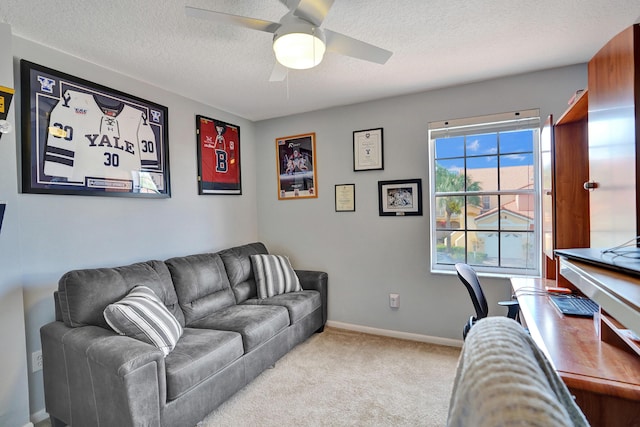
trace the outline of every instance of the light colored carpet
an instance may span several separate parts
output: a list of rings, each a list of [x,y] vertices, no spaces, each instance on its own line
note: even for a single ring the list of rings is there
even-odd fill
[[[450,396],[460,349],[359,333],[327,327],[323,333],[317,334],[298,346],[276,363],[275,367],[266,371],[199,423],[197,427],[235,426],[445,426]]]

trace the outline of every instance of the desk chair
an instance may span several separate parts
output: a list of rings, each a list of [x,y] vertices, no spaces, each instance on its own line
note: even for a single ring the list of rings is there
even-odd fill
[[[464,326],[463,331],[463,339],[465,339],[468,332],[475,322],[488,316],[488,305],[481,286],[480,282],[476,273],[469,265],[462,263],[457,263],[455,266],[458,276],[467,289],[471,298],[474,307],[476,312],[476,316],[471,316],[468,321]],[[507,317],[518,321],[519,305],[517,300],[503,301],[497,304],[508,307],[508,312]]]

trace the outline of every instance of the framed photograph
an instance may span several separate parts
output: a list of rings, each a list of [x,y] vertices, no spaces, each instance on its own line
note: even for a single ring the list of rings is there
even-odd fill
[[[241,180],[240,153],[240,130],[239,126],[199,115],[196,115],[197,150],[198,162],[198,189],[200,195],[212,194],[233,195],[242,195]]]
[[[168,138],[168,111],[166,107],[21,59],[22,149],[22,193],[33,193],[170,198]]]
[[[407,179],[409,180],[378,181],[379,197],[379,216],[397,216],[422,215],[422,192],[421,179]]]
[[[355,211],[355,184],[341,184],[339,185],[335,185],[335,212],[351,212]]]
[[[276,147],[278,186],[278,197],[280,200],[309,198],[317,198],[317,183],[315,153],[315,133],[309,133],[284,137],[276,139]]]
[[[380,170],[384,169],[383,164],[383,128],[363,130],[353,132],[353,145],[354,171],[375,170]]]

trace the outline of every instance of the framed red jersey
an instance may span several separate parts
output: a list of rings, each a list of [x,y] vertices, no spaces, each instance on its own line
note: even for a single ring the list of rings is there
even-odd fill
[[[241,183],[240,150],[240,130],[239,126],[199,115],[196,118],[198,161],[198,184],[199,194],[213,194],[236,195],[242,194]]]

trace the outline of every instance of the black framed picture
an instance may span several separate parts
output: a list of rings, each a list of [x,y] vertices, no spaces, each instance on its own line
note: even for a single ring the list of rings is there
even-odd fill
[[[379,197],[379,216],[415,216],[422,215],[422,192],[421,179],[405,179],[407,180],[378,181]]]
[[[22,193],[31,193],[170,198],[168,138],[168,110],[164,106],[21,59],[22,143]]]
[[[240,149],[240,127],[218,120],[198,115],[196,115],[198,168],[198,190],[201,195],[213,194],[230,195],[242,195],[241,178]]]

